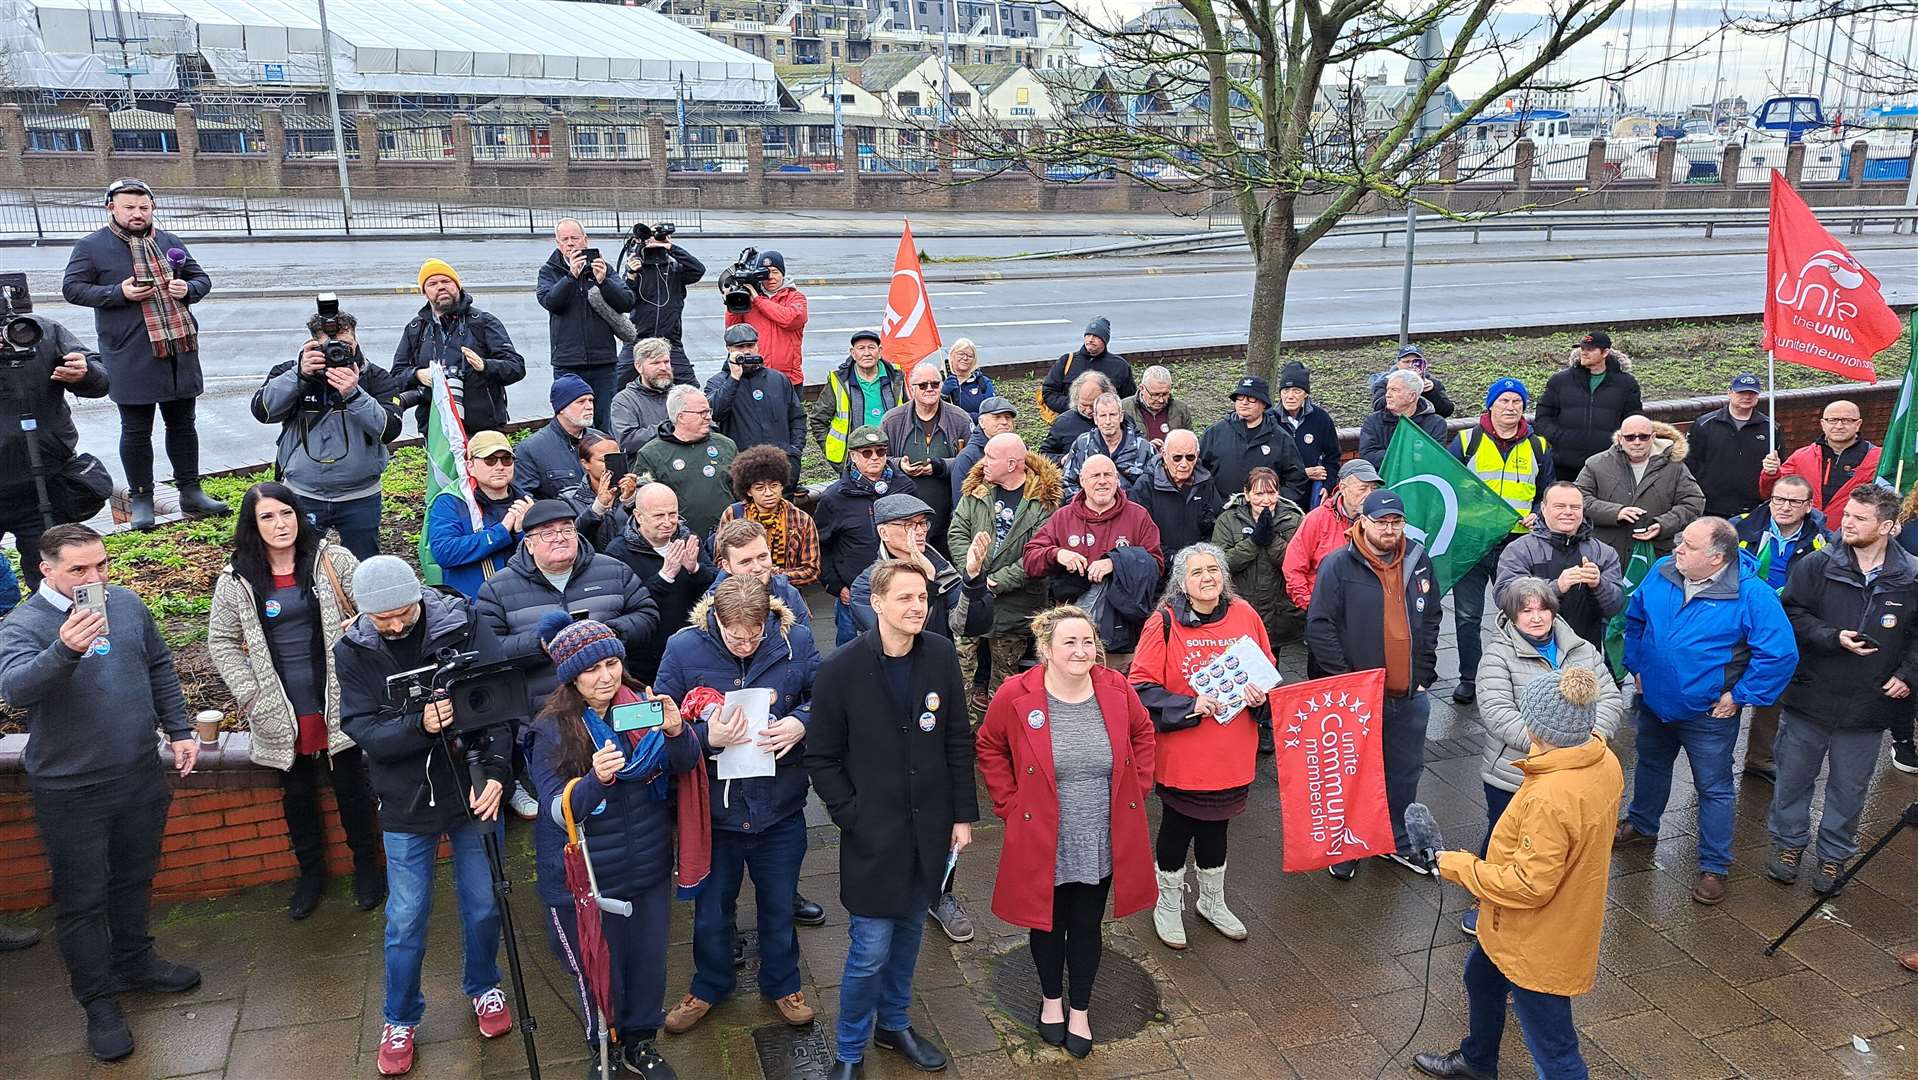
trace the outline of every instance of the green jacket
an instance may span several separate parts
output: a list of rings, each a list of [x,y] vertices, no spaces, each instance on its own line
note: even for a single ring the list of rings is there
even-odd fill
[[[682,522],[697,535],[703,537],[712,532],[725,509],[735,500],[730,483],[730,469],[738,450],[731,438],[712,430],[704,441],[689,444],[679,441],[672,433],[672,420],[662,422],[658,434],[633,457],[632,470],[642,481],[657,481],[673,489],[677,496]]]
[[[1212,542],[1224,551],[1236,592],[1259,613],[1273,642],[1297,638],[1303,629],[1303,614],[1292,602],[1285,588],[1282,565],[1288,544],[1302,522],[1303,513],[1295,503],[1281,497],[1274,510],[1274,530],[1271,542],[1262,547],[1252,541],[1253,518],[1244,493],[1232,496],[1215,521]]]
[[[1026,452],[1027,480],[1021,505],[1003,541],[997,541],[989,551],[983,567],[993,599],[993,634],[1024,628],[1027,622],[1045,605],[1045,580],[1030,580],[1021,565],[1026,546],[1060,504],[1064,487],[1058,468],[1041,454]],[[962,495],[953,510],[948,539],[955,565],[964,573],[965,555],[978,532],[994,533],[991,485],[984,479],[985,460],[974,464],[962,484]]]

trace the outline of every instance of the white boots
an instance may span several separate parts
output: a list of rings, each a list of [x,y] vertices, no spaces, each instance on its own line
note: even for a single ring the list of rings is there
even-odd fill
[[[1154,928],[1160,940],[1168,947],[1177,950],[1186,949],[1187,943],[1182,917],[1185,871],[1183,867],[1174,873],[1155,869],[1159,891],[1153,914]],[[1196,908],[1199,915],[1225,937],[1235,941],[1247,939],[1247,928],[1226,906],[1224,891],[1226,866],[1212,869],[1198,869],[1198,897]]]
[[[1224,889],[1226,865],[1211,869],[1198,868],[1199,893],[1196,908],[1198,914],[1229,940],[1242,941],[1247,937],[1246,927],[1228,908],[1225,901]]]

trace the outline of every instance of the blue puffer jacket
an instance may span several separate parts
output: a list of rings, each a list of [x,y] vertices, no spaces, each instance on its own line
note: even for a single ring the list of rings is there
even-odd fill
[[[1798,663],[1798,649],[1790,623],[1774,590],[1757,575],[1757,561],[1749,551],[1739,550],[1738,565],[1686,603],[1682,578],[1669,555],[1655,562],[1640,587],[1633,592],[1626,611],[1624,667],[1643,678],[1643,704],[1667,723],[1706,716],[1724,691],[1730,690],[1738,707],[1775,704],[1787,686]]]
[[[783,602],[802,624],[810,627],[811,623],[810,611],[800,591],[792,585],[784,574],[774,573],[771,577],[768,588],[773,598]],[[716,574],[706,591],[706,596],[710,596],[730,575],[728,571],[721,569]]]
[[[814,679],[820,660],[810,628],[781,600],[772,596],[765,635],[755,655],[744,661],[733,655],[723,642],[710,595],[695,606],[689,617],[691,624],[677,632],[668,641],[654,685],[655,692],[679,699],[695,686],[706,686],[722,692],[743,688],[767,688],[777,692],[771,714],[776,718],[790,715],[809,723]],[[758,833],[805,809],[809,775],[802,763],[803,741],[778,759],[775,776],[749,778],[719,783],[717,760],[720,748],[709,747],[708,765],[714,784],[711,799],[713,828],[743,833]],[[706,747],[707,725],[688,720]]]
[[[669,788],[666,798],[655,797],[649,784],[616,780],[612,785],[600,785],[589,767],[573,793],[574,820],[581,824],[598,886],[608,898],[627,899],[669,877],[674,867],[675,804]],[[566,831],[553,811],[566,783],[579,773],[563,769],[559,762],[559,723],[582,725],[584,719],[543,717],[527,731],[526,758],[541,810],[535,821],[536,865],[540,900],[548,906],[565,906],[573,902],[566,885],[562,860]],[[677,737],[666,738],[666,771],[675,774],[686,773],[699,766],[702,744],[689,723]]]

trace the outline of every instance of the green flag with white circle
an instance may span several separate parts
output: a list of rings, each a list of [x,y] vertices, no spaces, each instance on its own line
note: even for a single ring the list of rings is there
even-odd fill
[[[1405,501],[1407,536],[1423,544],[1442,593],[1448,593],[1459,579],[1516,526],[1520,515],[1463,463],[1416,424],[1404,419],[1397,424],[1381,469],[1382,480]]]

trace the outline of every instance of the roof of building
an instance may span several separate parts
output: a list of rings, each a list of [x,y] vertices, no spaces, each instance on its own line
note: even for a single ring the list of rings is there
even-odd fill
[[[983,93],[988,92],[1016,76],[1025,69],[1023,65],[1010,63],[953,64],[953,70]]]
[[[888,90],[897,85],[931,58],[927,53],[892,53],[869,57],[856,68],[858,84],[869,91],[878,92]]]
[[[646,8],[540,0],[330,0],[327,10],[336,85],[345,92],[673,100],[681,90],[694,102],[772,106],[778,97],[772,65]],[[175,68],[180,55],[198,54],[224,86],[319,86],[322,82],[321,38],[315,6],[305,0],[139,0],[131,9],[128,33],[142,52],[140,85]],[[25,0],[9,48],[14,85],[65,89],[118,88],[118,42],[97,39],[91,26],[99,0]]]

